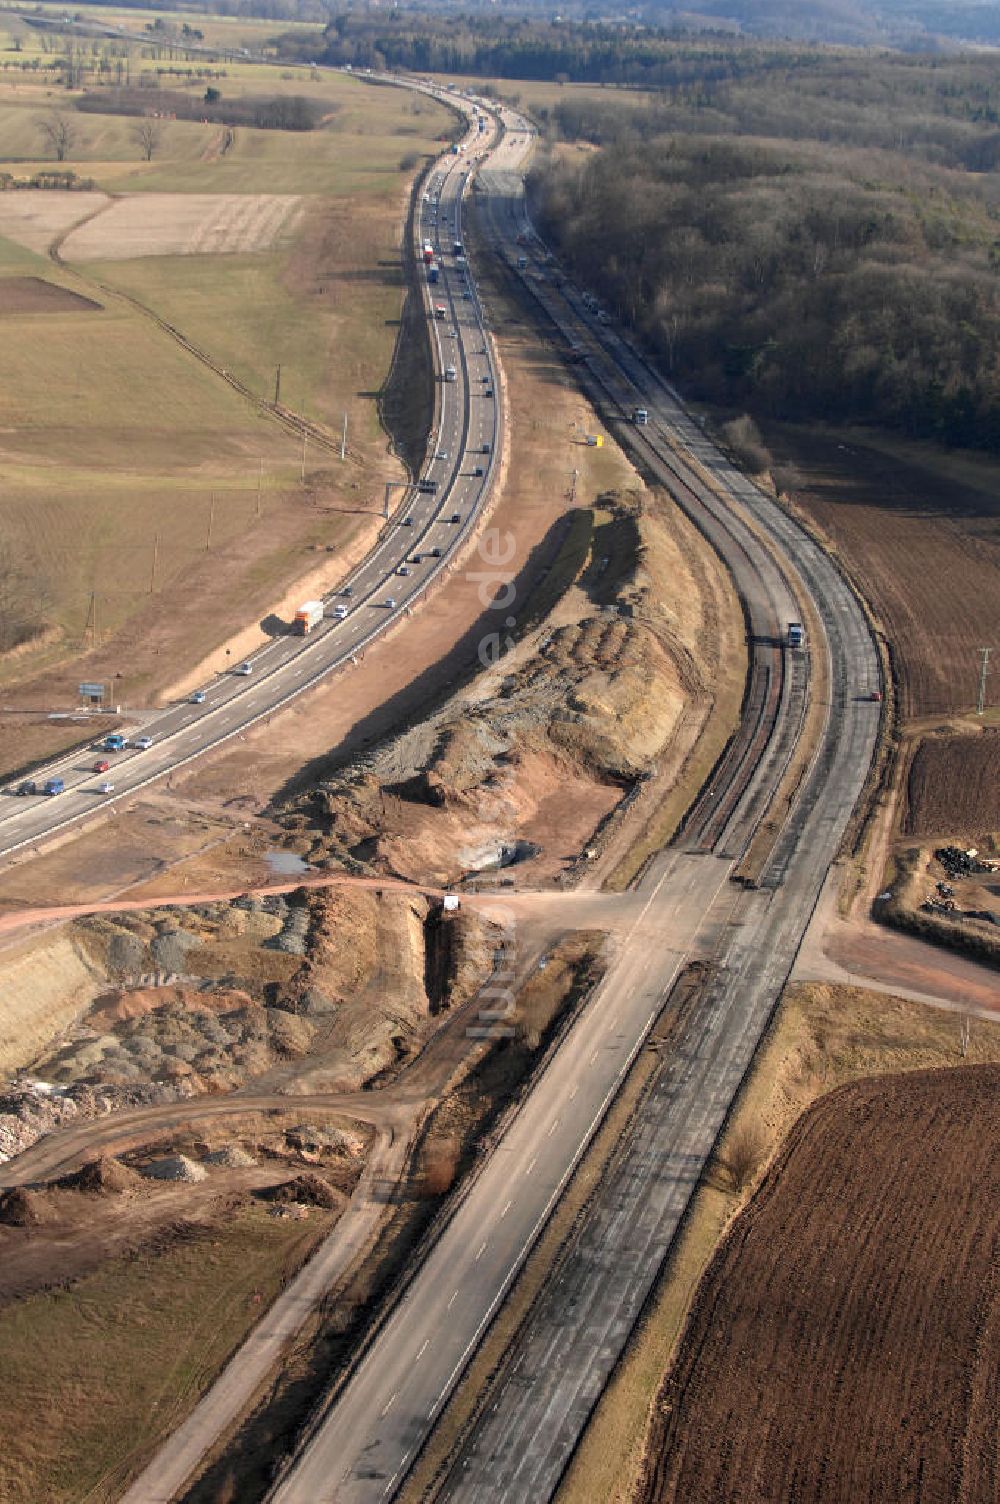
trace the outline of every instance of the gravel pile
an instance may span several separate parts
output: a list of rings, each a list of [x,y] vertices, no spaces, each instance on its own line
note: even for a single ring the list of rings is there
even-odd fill
[[[179,1154],[150,1162],[140,1168],[140,1173],[148,1178],[161,1180],[194,1183],[202,1181],[207,1178],[207,1172],[203,1166],[183,1155]]]
[[[205,1157],[205,1163],[236,1169],[255,1167],[258,1163],[257,1159],[239,1145],[227,1145],[222,1148],[208,1153]]]

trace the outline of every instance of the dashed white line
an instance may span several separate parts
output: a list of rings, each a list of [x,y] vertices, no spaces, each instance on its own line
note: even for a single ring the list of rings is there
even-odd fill
[[[502,1210],[500,1215],[501,1219],[505,1217],[510,1209],[513,1201],[509,1199],[504,1206]]]
[[[534,1167],[537,1161],[537,1155],[535,1158],[534,1156],[524,1172],[526,1176],[531,1174]]]
[[[551,1137],[556,1130],[558,1126],[559,1122],[559,1118],[553,1120],[548,1131],[547,1137]]]
[[[484,1240],[477,1253],[475,1257],[475,1262],[478,1262],[482,1255],[486,1249],[487,1245],[487,1241]]]
[[[458,1297],[459,1291],[455,1290],[452,1295],[448,1303],[447,1308],[449,1310],[451,1309],[455,1301]]]
[[[397,1396],[397,1392],[394,1392],[383,1408],[380,1413],[380,1418],[384,1418],[393,1404]]]
[[[430,1339],[426,1339],[416,1355],[415,1361],[420,1361],[420,1360],[430,1343]]]

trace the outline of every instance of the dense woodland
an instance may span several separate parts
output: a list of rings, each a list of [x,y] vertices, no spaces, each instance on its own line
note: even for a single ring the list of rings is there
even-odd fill
[[[546,118],[553,149],[530,180],[536,215],[550,244],[622,320],[636,328],[686,389],[710,400],[765,415],[875,422],[946,443],[1000,450],[1000,187],[994,175],[1000,152],[1000,77],[989,62],[821,54],[807,68],[799,53],[783,75],[771,56],[756,74],[667,91],[649,111],[619,100],[578,102],[568,93]]]

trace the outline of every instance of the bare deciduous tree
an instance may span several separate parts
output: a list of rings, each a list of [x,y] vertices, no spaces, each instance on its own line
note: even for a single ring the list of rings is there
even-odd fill
[[[75,130],[69,118],[62,111],[53,111],[38,122],[38,128],[57,161],[63,162],[72,150],[75,140]]]
[[[160,144],[162,133],[161,122],[156,118],[148,116],[138,121],[132,131],[133,138],[139,147],[145,161],[151,161]]]

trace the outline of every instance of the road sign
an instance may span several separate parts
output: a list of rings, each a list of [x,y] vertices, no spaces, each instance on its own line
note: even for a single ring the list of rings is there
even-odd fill
[[[79,686],[79,693],[81,697],[97,699],[103,698],[105,688],[103,684],[97,683],[81,683]]]

